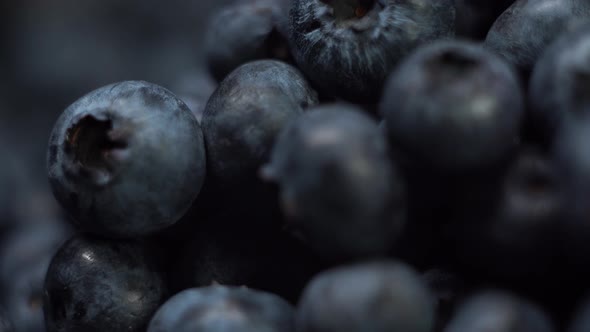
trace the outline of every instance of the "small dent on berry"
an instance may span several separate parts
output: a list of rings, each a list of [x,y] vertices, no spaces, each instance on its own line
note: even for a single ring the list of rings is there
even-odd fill
[[[102,185],[110,181],[112,173],[115,163],[122,161],[127,158],[128,153],[127,149],[128,145],[126,137],[129,135],[123,130],[113,130],[113,121],[107,117],[100,119],[92,115],[86,115],[73,124],[67,131],[66,135],[65,148],[66,153],[71,154],[72,162],[80,167],[78,175],[82,176],[89,177],[97,184]]]

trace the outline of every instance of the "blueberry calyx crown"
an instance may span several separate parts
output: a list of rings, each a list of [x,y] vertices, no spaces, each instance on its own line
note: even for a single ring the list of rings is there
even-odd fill
[[[67,130],[66,139],[64,143],[66,154],[70,156],[72,163],[74,167],[67,172],[73,176],[88,179],[92,183],[96,185],[104,185],[110,182],[113,177],[116,165],[127,157],[128,137],[128,131],[123,128],[114,129],[112,116],[106,114],[101,115],[84,115]]]
[[[333,15],[336,21],[342,21],[354,19],[360,19],[366,16],[370,11],[376,5],[377,1],[375,0],[319,0],[323,3],[327,4],[331,6],[333,11]]]

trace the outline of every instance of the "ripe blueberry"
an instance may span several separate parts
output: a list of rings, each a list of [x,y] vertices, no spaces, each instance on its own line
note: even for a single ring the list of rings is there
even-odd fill
[[[104,240],[81,235],[77,235],[64,244],[53,258],[46,276],[43,303],[47,332],[55,332],[144,331],[153,314],[165,299],[166,293],[165,282],[154,261],[153,254],[149,248],[140,243],[129,241]]]
[[[293,0],[290,12],[290,43],[295,61],[307,76],[325,93],[356,102],[377,102],[387,75],[401,59],[419,45],[430,42],[436,39],[449,37],[454,34],[455,9],[453,0],[427,1],[416,0],[404,1],[380,0]]]
[[[176,295],[166,302],[157,312],[149,324],[147,332],[190,332],[194,331],[211,332],[240,331],[245,332],[294,332],[293,323],[294,310],[287,302],[272,294],[253,290],[243,287],[209,286],[211,287],[188,289]]]
[[[380,107],[392,143],[420,163],[445,171],[455,171],[486,167],[505,158],[517,145],[524,108],[523,99],[515,73],[498,57],[471,42],[454,41],[444,42],[440,41],[421,48],[407,58],[389,78]]]
[[[475,295],[464,303],[459,309],[450,323],[443,332],[510,332],[514,331],[525,332],[550,332],[554,331],[553,324],[544,312],[541,311],[536,305],[507,293],[496,291],[486,291]]]
[[[273,196],[258,178],[257,173],[260,166],[268,160],[273,144],[281,129],[290,121],[303,113],[304,109],[317,103],[317,95],[297,69],[285,63],[274,60],[261,60],[248,63],[239,67],[224,79],[208,101],[202,121],[207,155],[207,178],[206,191],[213,204],[225,203],[224,211],[230,205],[234,211],[245,210],[252,212],[270,210],[270,205],[265,198]]]
[[[573,117],[574,121],[578,113],[583,113],[590,104],[587,89],[590,79],[590,25],[585,25],[571,33],[566,33],[551,45],[537,63],[532,74],[529,87],[529,99],[531,107],[531,119],[532,123],[541,135],[550,141],[554,138],[555,132],[567,118]]]
[[[67,108],[56,123],[50,138],[47,157],[49,178],[55,197],[73,218],[80,229],[107,236],[120,237],[134,237],[154,232],[173,224],[186,212],[199,192],[205,176],[205,154],[202,133],[199,124],[186,105],[166,89],[150,83],[138,81],[126,81],[101,88],[86,95]]]
[[[539,56],[544,52],[548,45],[562,33],[582,22],[588,22],[590,18],[590,3],[585,0],[517,0],[498,18],[489,31],[484,44],[486,48],[495,52],[526,73],[531,71]]]
[[[321,256],[328,259],[348,259],[382,254],[390,248],[399,234],[405,219],[405,190],[403,181],[389,155],[385,136],[378,128],[378,124],[354,106],[336,104],[312,109],[291,123],[282,133],[274,147],[271,162],[260,171],[263,178],[278,183],[283,213],[290,219],[288,228]]]
[[[403,331],[408,332],[430,332],[435,324],[434,299],[419,276],[409,267],[402,263],[390,262],[374,262],[342,267],[322,272],[313,279],[306,288],[296,314],[296,331],[301,332],[363,332],[367,331],[376,332]]]
[[[485,185],[477,184],[467,186],[459,197],[454,216],[454,223],[446,230],[451,234],[448,243],[463,266],[474,270],[488,278],[532,287],[541,283],[540,287],[545,287],[551,272],[555,270],[556,254],[560,249],[557,236],[562,218],[562,199],[558,179],[552,161],[536,148],[523,148],[519,154],[501,174],[489,179]]]

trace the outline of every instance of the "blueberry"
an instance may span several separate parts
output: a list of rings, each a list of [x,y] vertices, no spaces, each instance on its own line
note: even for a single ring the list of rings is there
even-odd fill
[[[0,299],[0,307],[6,308],[6,317],[11,321],[15,331],[30,332],[44,331],[44,321],[42,304],[43,286],[48,267],[53,256],[68,237],[69,230],[59,224],[46,223],[38,225],[26,225],[20,226],[8,233],[0,248]]]
[[[49,178],[55,197],[74,219],[79,229],[113,237],[131,237],[144,235],[174,224],[187,210],[199,192],[205,177],[205,154],[202,133],[199,124],[186,105],[166,89],[150,83],[138,81],[126,81],[101,88],[86,95],[67,108],[58,120],[51,135],[47,154]]]
[[[315,108],[298,118],[285,128],[273,149],[272,161],[262,169],[261,176],[276,183],[280,186],[282,210],[290,221],[287,227],[298,236],[318,254],[328,259],[350,259],[383,254],[392,246],[404,222],[405,212],[405,191],[403,181],[389,155],[385,136],[378,128],[378,124],[356,107],[343,104],[335,104]]]
[[[238,331],[245,332],[293,332],[293,322],[294,310],[287,302],[274,295],[242,287],[210,286],[212,287],[188,289],[173,297],[160,308],[153,318],[149,325],[148,332],[187,332],[191,331],[212,332]]]
[[[377,102],[387,75],[401,59],[417,46],[441,38],[451,37],[454,33],[455,8],[453,0],[429,1],[413,0],[409,1],[375,0],[293,0],[290,12],[290,42],[295,61],[311,80],[326,93],[356,102]]]
[[[258,59],[273,58],[283,60],[288,60],[290,56],[287,39],[278,26],[287,19],[281,17],[288,14],[283,10],[282,0],[246,0],[244,1],[235,1],[219,10],[212,19],[207,30],[205,51],[209,69],[213,76],[220,81],[232,71],[243,64]]]
[[[389,78],[379,112],[384,116],[391,141],[418,163],[449,172],[486,167],[506,158],[518,143],[519,132],[524,109],[524,104],[519,84],[514,72],[501,59],[473,43],[462,41],[441,41],[421,48],[407,58]]]
[[[47,332],[108,331],[144,331],[153,314],[166,298],[165,282],[153,257],[152,250],[141,243],[129,241],[104,240],[83,235],[77,235],[64,244],[53,258],[46,276],[43,301]]]
[[[509,62],[525,72],[530,72],[540,55],[544,52],[548,45],[562,33],[582,22],[588,22],[590,18],[590,4],[585,0],[517,0],[498,18],[489,31],[484,44],[486,48],[499,54]]]
[[[363,332],[367,331],[376,332],[403,331],[408,332],[430,332],[435,322],[434,299],[416,272],[404,264],[393,262],[374,262],[337,268],[323,272],[314,278],[306,288],[296,314],[296,331],[301,332]]]
[[[537,63],[532,74],[529,89],[529,99],[531,107],[531,120],[537,131],[550,141],[554,138],[555,132],[566,118],[575,117],[578,112],[583,112],[590,103],[586,91],[590,78],[590,47],[588,46],[590,29],[590,25],[584,25],[573,32],[564,34],[550,46]]]
[[[507,293],[498,291],[485,291],[477,294],[464,303],[459,309],[452,320],[444,331],[447,332],[510,332],[514,331],[525,332],[549,332],[554,331],[553,325],[547,315],[539,309],[536,305]]]
[[[565,215],[560,224],[564,254],[564,258],[580,270],[575,273],[579,275],[582,269],[587,274],[589,273],[587,253],[590,248],[590,218],[590,205],[588,205],[588,195],[590,195],[590,144],[590,116],[582,116],[574,121],[565,121],[557,133],[553,151],[553,155],[559,183],[563,192],[564,211]]]
[[[258,179],[257,174],[259,167],[268,160],[272,146],[281,129],[290,121],[303,113],[304,109],[317,103],[317,95],[297,69],[285,63],[274,60],[261,60],[248,63],[239,67],[224,79],[208,101],[202,121],[207,154],[207,189],[215,198],[209,200],[225,203],[224,210],[230,205],[237,211],[239,205],[250,211],[269,209],[265,197],[272,196]]]
[[[520,285],[520,289],[529,288],[544,289],[556,269],[557,253],[560,249],[558,242],[559,227],[563,217],[563,204],[559,180],[551,160],[536,148],[523,148],[519,154],[499,176],[492,177],[486,185],[477,184],[466,187],[458,200],[454,217],[454,224],[446,228],[450,235],[447,243],[462,266],[475,271],[484,278],[502,281]]]

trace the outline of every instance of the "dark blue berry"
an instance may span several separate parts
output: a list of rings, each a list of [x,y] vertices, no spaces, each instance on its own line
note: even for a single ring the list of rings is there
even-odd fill
[[[450,323],[444,330],[444,332],[511,332],[515,331],[522,332],[550,332],[554,331],[553,324],[545,313],[535,305],[525,300],[519,298],[507,293],[496,291],[488,291],[479,293],[468,300],[461,306]]]
[[[283,212],[289,220],[288,229],[299,237],[319,255],[329,259],[348,259],[383,254],[390,248],[399,234],[405,219],[405,187],[394,163],[390,158],[386,138],[379,129],[377,123],[356,107],[343,105],[321,106],[311,110],[291,123],[282,133],[273,149],[273,153],[270,163],[261,170],[263,177],[278,184]]]
[[[529,98],[531,109],[531,120],[537,132],[550,141],[554,138],[555,132],[568,117],[575,119],[578,113],[585,113],[586,108],[590,105],[590,101],[588,97],[587,88],[590,83],[590,25],[585,25],[571,33],[566,33],[551,45],[537,63],[532,74],[529,87]]]
[[[506,158],[518,143],[521,121],[524,111],[524,103],[519,84],[514,72],[500,58],[471,42],[455,41],[441,41],[421,48],[407,58],[389,78],[380,107],[392,143],[417,162],[444,171],[456,171],[486,167]]]
[[[207,205],[219,205],[224,201],[223,211],[230,205],[234,211],[255,211],[271,210],[273,192],[258,179],[258,169],[267,161],[276,138],[283,127],[292,120],[302,114],[304,109],[317,103],[317,95],[297,69],[285,63],[274,60],[261,60],[248,63],[239,67],[224,79],[208,101],[202,122],[207,154],[207,175],[206,194],[202,197],[211,202]]]
[[[199,124],[186,105],[166,89],[150,83],[138,81],[126,81],[101,88],[86,95],[67,108],[57,122],[51,135],[47,154],[49,178],[55,197],[73,218],[80,229],[107,236],[120,237],[134,237],[154,232],[173,224],[186,212],[199,192],[205,177],[205,153],[202,133]]]
[[[402,331],[407,332],[431,332],[435,322],[434,299],[416,272],[405,264],[394,262],[376,262],[342,267],[320,273],[308,285],[299,304],[296,319],[296,331],[301,332],[363,332],[367,331],[376,332]]]
[[[590,3],[585,0],[517,0],[498,18],[489,31],[484,44],[486,48],[495,52],[517,67],[525,72],[530,72],[538,59],[550,43],[562,33],[582,22],[588,22],[590,18]]]
[[[483,185],[481,181],[467,185],[457,199],[456,209],[453,222],[446,230],[449,234],[448,245],[453,255],[460,261],[461,266],[477,272],[481,279],[496,280],[521,285],[521,289],[528,288],[543,289],[556,267],[557,253],[560,249],[557,236],[563,216],[563,204],[560,184],[552,161],[539,150],[532,148],[524,148],[519,154],[499,175],[490,177]]]
[[[45,282],[43,304],[45,315],[46,328],[48,332],[63,332],[144,331],[152,316],[166,298],[166,286],[151,249],[143,244],[131,241],[104,240],[81,235],[77,235],[62,246],[51,262]]]
[[[440,38],[451,37],[454,33],[455,8],[453,0],[430,1],[412,0],[408,1],[378,0],[293,0],[290,12],[290,34],[289,38],[295,60],[301,69],[323,92],[349,100],[359,102],[376,102],[381,94],[382,88],[387,76],[400,60],[418,46]]]
[[[556,135],[553,153],[557,175],[557,179],[563,193],[563,205],[564,217],[559,225],[561,229],[560,233],[563,249],[564,259],[576,268],[575,274],[579,275],[583,271],[585,276],[589,274],[587,253],[590,248],[590,206],[588,202],[590,191],[590,116],[582,116],[574,121],[565,121]]]
[[[286,60],[290,57],[287,39],[279,25],[287,19],[281,17],[287,14],[282,8],[282,0],[248,0],[244,1],[236,1],[222,8],[215,14],[208,27],[206,35],[206,46],[205,51],[209,69],[213,76],[220,81],[232,71],[241,65],[254,60],[270,58]]]
[[[156,313],[149,325],[148,332],[190,332],[194,331],[207,332],[227,332],[231,331],[250,332],[294,332],[293,324],[294,310],[287,302],[274,295],[242,287],[210,286],[212,287],[187,289],[168,300]]]

